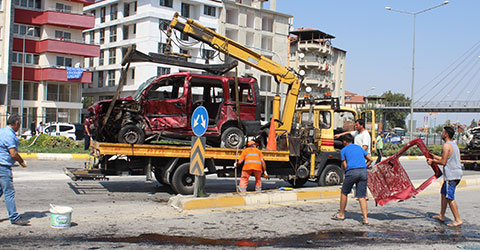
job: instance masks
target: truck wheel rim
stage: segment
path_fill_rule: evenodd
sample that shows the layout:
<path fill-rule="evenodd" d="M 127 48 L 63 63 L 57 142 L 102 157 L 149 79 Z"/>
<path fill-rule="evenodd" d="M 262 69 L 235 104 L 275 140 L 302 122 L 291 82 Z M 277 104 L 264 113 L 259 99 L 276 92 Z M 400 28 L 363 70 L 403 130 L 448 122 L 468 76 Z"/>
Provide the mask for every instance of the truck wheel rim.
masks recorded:
<path fill-rule="evenodd" d="M 334 171 L 329 171 L 326 177 L 326 183 L 327 185 L 331 185 L 340 184 L 340 176 Z"/>
<path fill-rule="evenodd" d="M 238 145 L 238 144 L 240 140 L 239 141 L 239 136 L 237 134 L 233 133 L 231 134 L 227 137 L 227 141 L 229 145 L 235 146 Z"/>
<path fill-rule="evenodd" d="M 124 136 L 124 138 L 126 142 L 132 144 L 130 143 L 134 143 L 138 141 L 138 135 L 137 133 L 133 131 L 131 131 L 127 132 Z"/>

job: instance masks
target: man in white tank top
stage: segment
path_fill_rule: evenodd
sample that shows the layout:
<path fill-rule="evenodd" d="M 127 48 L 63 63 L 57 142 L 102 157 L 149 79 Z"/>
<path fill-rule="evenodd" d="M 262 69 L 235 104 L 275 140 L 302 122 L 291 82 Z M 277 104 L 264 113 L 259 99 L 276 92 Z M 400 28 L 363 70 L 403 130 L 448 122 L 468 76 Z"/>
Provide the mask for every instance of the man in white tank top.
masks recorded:
<path fill-rule="evenodd" d="M 450 208 L 454 217 L 454 221 L 447 225 L 455 227 L 464 224 L 460 217 L 457 204 L 455 200 L 455 190 L 462 177 L 462 168 L 460 160 L 460 153 L 457 144 L 452 139 L 455 132 L 453 128 L 447 125 L 442 132 L 442 138 L 445 142 L 442 148 L 442 156 L 433 155 L 434 159 L 427 159 L 427 163 L 430 165 L 433 163 L 443 165 L 443 170 L 444 182 L 441 189 L 441 207 L 440 214 L 436 216 L 433 216 L 433 218 L 443 222 L 445 221 L 445 215 L 447 203 Z"/>

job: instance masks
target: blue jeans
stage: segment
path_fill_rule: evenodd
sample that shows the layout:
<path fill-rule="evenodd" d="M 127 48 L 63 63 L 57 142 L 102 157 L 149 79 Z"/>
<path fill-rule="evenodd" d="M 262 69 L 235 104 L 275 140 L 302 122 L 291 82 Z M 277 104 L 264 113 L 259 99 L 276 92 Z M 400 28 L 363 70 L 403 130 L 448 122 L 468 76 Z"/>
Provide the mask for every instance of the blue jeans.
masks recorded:
<path fill-rule="evenodd" d="M 13 185 L 12 171 L 10 166 L 1 166 L 0 164 L 0 197 L 1 197 L 3 193 L 6 204 L 6 207 L 8 212 L 9 218 L 11 222 L 14 222 L 19 219 L 20 215 L 18 213 L 16 209 L 14 197 L 15 197 L 15 191 Z"/>

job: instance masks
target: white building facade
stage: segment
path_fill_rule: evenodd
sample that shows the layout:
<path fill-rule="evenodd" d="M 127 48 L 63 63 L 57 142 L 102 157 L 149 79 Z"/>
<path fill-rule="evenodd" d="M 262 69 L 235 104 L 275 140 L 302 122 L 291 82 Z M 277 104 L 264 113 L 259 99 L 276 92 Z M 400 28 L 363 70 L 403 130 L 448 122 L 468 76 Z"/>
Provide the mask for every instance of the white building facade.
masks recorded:
<path fill-rule="evenodd" d="M 288 40 L 289 30 L 293 21 L 293 16 L 276 11 L 276 0 L 269 0 L 269 9 L 264 9 L 265 0 L 224 0 L 220 18 L 219 33 L 223 34 L 227 37 L 236 41 L 284 66 L 288 67 L 288 56 L 289 44 Z M 271 117 L 272 111 L 272 102 L 277 90 L 277 84 L 271 75 L 262 72 L 240 62 L 238 68 L 239 75 L 250 75 L 256 78 L 259 84 L 261 99 L 261 104 L 264 109 L 262 113 L 262 119 L 267 121 Z M 286 84 L 280 84 L 278 90 L 283 102 L 287 88 Z"/>
<path fill-rule="evenodd" d="M 6 124 L 7 115 L 8 95 L 8 81 L 10 46 L 10 37 L 11 17 L 12 1 L 0 1 L 0 64 L 0 127 L 4 127 Z"/>
<path fill-rule="evenodd" d="M 304 71 L 303 88 L 301 88 L 301 93 L 304 93 L 306 87 L 312 87 L 312 94 L 316 97 L 320 97 L 327 92 L 331 92 L 333 97 L 339 97 L 341 106 L 345 104 L 345 73 L 346 51 L 334 47 L 330 41 L 336 37 L 314 29 L 299 29 L 291 32 L 291 34 L 296 36 L 290 39 L 290 50 L 289 65 L 297 71 Z"/>
<path fill-rule="evenodd" d="M 104 0 L 91 5 L 84 8 L 84 12 L 95 16 L 95 27 L 84 32 L 85 40 L 101 45 L 99 58 L 87 59 L 86 64 L 94 73 L 92 83 L 84 88 L 84 96 L 91 96 L 95 101 L 112 98 L 118 86 L 122 68 L 120 63 L 127 48 L 131 45 L 136 45 L 137 50 L 146 54 L 151 52 L 163 54 L 167 40 L 167 27 L 175 12 L 179 12 L 182 16 L 191 18 L 208 27 L 218 31 L 218 18 L 222 4 L 218 1 L 206 0 L 139 0 L 135 1 L 127 0 Z M 132 96 L 142 82 L 154 76 L 182 71 L 201 72 L 175 66 L 150 63 L 132 63 L 127 74 L 126 84 L 122 89 L 121 97 Z M 173 52 L 191 55 L 190 62 L 203 63 L 207 60 L 211 63 L 218 63 L 218 59 L 207 59 L 214 53 L 209 46 L 198 43 L 192 38 L 183 37 L 179 32 L 174 32 L 172 48 Z"/>

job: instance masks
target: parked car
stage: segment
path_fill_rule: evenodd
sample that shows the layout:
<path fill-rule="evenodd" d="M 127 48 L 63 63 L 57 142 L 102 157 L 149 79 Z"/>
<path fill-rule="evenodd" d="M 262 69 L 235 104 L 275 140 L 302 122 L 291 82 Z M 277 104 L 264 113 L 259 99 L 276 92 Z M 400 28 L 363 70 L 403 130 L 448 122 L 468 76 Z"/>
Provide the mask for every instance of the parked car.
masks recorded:
<path fill-rule="evenodd" d="M 402 145 L 403 141 L 402 137 L 396 134 L 391 132 L 387 132 L 385 135 L 384 140 L 384 142 L 388 142 L 392 144 L 401 143 Z"/>
<path fill-rule="evenodd" d="M 49 123 L 45 124 L 45 126 L 43 130 L 43 133 L 51 136 L 64 136 L 68 138 L 73 140 L 77 140 L 76 130 L 77 132 L 77 130 L 75 125 L 68 123 L 59 122 L 55 122 L 53 123 Z"/>
<path fill-rule="evenodd" d="M 239 111 L 236 105 L 235 77 L 231 77 L 193 74 L 189 72 L 181 72 L 151 78 L 141 84 L 134 96 L 120 99 L 116 101 L 113 111 L 104 127 L 102 129 L 103 119 L 112 100 L 105 100 L 97 102 L 88 109 L 94 125 L 93 134 L 96 140 L 100 141 L 139 144 L 163 138 L 187 139 L 194 135 L 191 126 L 191 117 L 194 110 L 199 106 L 204 106 L 208 113 L 209 118 L 207 131 L 204 135 L 210 144 L 230 148 L 234 148 L 240 145 L 244 145 L 245 135 L 254 137 L 260 130 L 260 114 L 261 110 L 258 84 L 255 78 L 238 78 Z"/>

